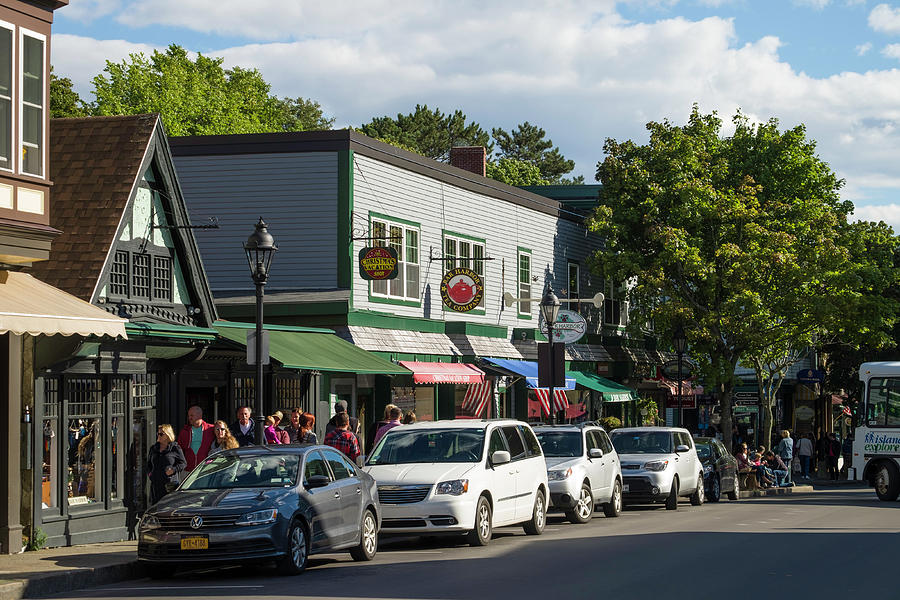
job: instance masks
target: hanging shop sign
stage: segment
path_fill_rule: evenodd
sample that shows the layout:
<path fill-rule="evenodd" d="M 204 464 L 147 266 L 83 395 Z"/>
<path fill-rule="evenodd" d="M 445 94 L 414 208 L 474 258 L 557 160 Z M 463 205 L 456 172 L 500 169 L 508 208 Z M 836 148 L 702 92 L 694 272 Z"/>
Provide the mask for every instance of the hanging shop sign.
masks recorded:
<path fill-rule="evenodd" d="M 810 369 L 806 369 L 798 372 L 797 377 L 797 381 L 805 383 L 824 383 L 825 372 L 820 370 Z"/>
<path fill-rule="evenodd" d="M 564 309 L 560 309 L 553 330 L 553 341 L 558 343 L 569 344 L 575 343 L 583 337 L 587 330 L 587 324 L 585 318 L 577 312 Z M 542 314 L 539 318 L 539 330 L 546 334 L 546 327 Z"/>
<path fill-rule="evenodd" d="M 381 247 L 366 247 L 362 248 L 359 254 L 359 273 L 363 280 L 380 280 L 395 279 L 398 275 L 398 255 L 396 249 L 386 246 Z"/>
<path fill-rule="evenodd" d="M 464 267 L 458 267 L 446 272 L 441 282 L 440 289 L 441 298 L 445 306 L 457 312 L 468 312 L 475 308 L 481 303 L 484 293 L 483 281 L 479 275 L 472 270 Z"/>
<path fill-rule="evenodd" d="M 686 359 L 682 359 L 680 366 L 678 359 L 668 361 L 661 366 L 660 370 L 665 377 L 673 381 L 683 381 L 692 377 L 692 369 L 693 365 Z"/>

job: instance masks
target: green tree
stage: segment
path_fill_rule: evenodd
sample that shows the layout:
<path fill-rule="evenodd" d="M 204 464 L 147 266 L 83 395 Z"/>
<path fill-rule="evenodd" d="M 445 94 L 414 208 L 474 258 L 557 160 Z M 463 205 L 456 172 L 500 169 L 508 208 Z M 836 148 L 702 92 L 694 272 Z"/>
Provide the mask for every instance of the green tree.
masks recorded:
<path fill-rule="evenodd" d="M 89 110 L 85 103 L 74 89 L 71 79 L 64 77 L 57 77 L 51 65 L 50 80 L 50 95 L 49 100 L 50 114 L 50 118 L 75 117 L 82 117 L 89 114 Z"/>
<path fill-rule="evenodd" d="M 847 316 L 865 308 L 872 310 L 864 326 L 880 331 L 894 319 L 888 305 L 863 304 L 866 285 L 882 286 L 897 275 L 890 265 L 871 266 L 872 254 L 859 252 L 860 245 L 875 244 L 888 257 L 876 235 L 860 241 L 863 230 L 846 223 L 853 204 L 839 199 L 842 182 L 815 153 L 815 143 L 807 139 L 803 125 L 781 132 L 775 119 L 757 126 L 740 114 L 734 118 L 735 134 L 722 137 L 722 123 L 715 113 L 703 116 L 695 105 L 686 126 L 649 122 L 650 141 L 644 145 L 608 139 L 603 147 L 607 156 L 598 166 L 597 177 L 602 183 L 600 202 L 589 225 L 605 239 L 605 248 L 594 255 L 592 265 L 602 276 L 630 283 L 638 323 L 653 319 L 662 331 L 672 331 L 677 324 L 684 324 L 692 354 L 701 364 L 708 385 L 718 390 L 726 445 L 731 443 L 732 395 L 735 367 L 743 359 L 779 367 L 771 357 L 805 348 L 815 334 L 848 328 Z"/>
<path fill-rule="evenodd" d="M 303 99 L 280 99 L 270 94 L 270 86 L 256 69 L 223 69 L 223 58 L 212 58 L 199 54 L 193 61 L 183 47 L 173 44 L 164 52 L 154 51 L 150 58 L 142 54 L 132 54 L 120 63 L 107 62 L 103 73 L 93 79 L 95 99 L 90 110 L 95 116 L 160 112 L 169 135 L 196 135 L 298 131 L 307 128 L 331 127 L 332 120 L 324 118 L 319 103 Z"/>
<path fill-rule="evenodd" d="M 492 135 L 499 150 L 499 157 L 522 161 L 537 166 L 540 172 L 541 178 L 551 183 L 583 183 L 583 177 L 579 176 L 573 180 L 564 180 L 562 176 L 572 171 L 575 166 L 574 161 L 566 159 L 560 152 L 558 147 L 553 146 L 552 140 L 545 138 L 546 134 L 545 130 L 526 121 L 510 132 L 497 128 L 492 129 Z"/>
<path fill-rule="evenodd" d="M 406 148 L 411 148 L 416 152 L 430 158 L 448 163 L 451 148 L 455 146 L 485 146 L 490 157 L 493 148 L 488 135 L 477 123 L 467 121 L 466 115 L 459 110 L 445 114 L 438 109 L 430 110 L 427 105 L 416 105 L 415 110 L 408 114 L 398 114 L 396 118 L 386 116 L 373 118 L 369 123 L 363 125 L 358 129 L 365 135 Z"/>
<path fill-rule="evenodd" d="M 488 162 L 486 168 L 486 173 L 488 177 L 507 184 L 515 186 L 548 185 L 550 182 L 542 178 L 539 168 L 535 165 L 525 161 L 504 157 L 494 161 Z"/>

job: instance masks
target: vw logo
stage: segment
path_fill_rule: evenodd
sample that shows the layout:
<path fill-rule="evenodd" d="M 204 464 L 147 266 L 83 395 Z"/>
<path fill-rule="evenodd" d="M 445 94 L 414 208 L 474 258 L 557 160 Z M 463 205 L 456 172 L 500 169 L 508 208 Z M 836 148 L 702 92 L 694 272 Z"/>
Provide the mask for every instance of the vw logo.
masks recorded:
<path fill-rule="evenodd" d="M 203 520 L 202 516 L 197 515 L 192 518 L 190 522 L 190 526 L 194 529 L 198 529 L 202 527 L 203 521 Z"/>

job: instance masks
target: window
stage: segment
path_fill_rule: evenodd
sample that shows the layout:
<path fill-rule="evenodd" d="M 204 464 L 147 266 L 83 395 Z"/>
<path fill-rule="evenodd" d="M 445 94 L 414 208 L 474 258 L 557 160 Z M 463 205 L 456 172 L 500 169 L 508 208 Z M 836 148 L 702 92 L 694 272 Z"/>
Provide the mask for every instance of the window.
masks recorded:
<path fill-rule="evenodd" d="M 627 302 L 623 301 L 624 292 L 621 287 L 615 286 L 611 279 L 607 279 L 604 288 L 605 297 L 604 302 L 604 324 L 608 325 L 621 326 L 627 325 Z"/>
<path fill-rule="evenodd" d="M 488 454 L 489 459 L 495 451 L 506 451 L 507 447 L 500 432 L 499 428 L 493 430 L 490 437 Z"/>
<path fill-rule="evenodd" d="M 526 452 L 524 444 L 515 426 L 502 427 L 503 434 L 507 442 L 512 460 L 516 460 L 525 458 Z"/>
<path fill-rule="evenodd" d="M 529 251 L 520 248 L 518 254 L 518 297 L 523 299 L 526 298 L 531 298 L 531 255 Z M 518 304 L 518 314 L 522 316 L 531 316 L 531 303 L 527 301 L 523 302 L 521 300 Z"/>
<path fill-rule="evenodd" d="M 576 263 L 568 263 L 568 298 L 580 298 L 580 266 Z"/>
<path fill-rule="evenodd" d="M 346 463 L 339 454 L 333 451 L 324 451 L 324 454 L 334 476 L 335 480 L 340 480 L 349 478 L 355 476 L 354 470 L 348 467 Z"/>
<path fill-rule="evenodd" d="M 415 224 L 393 222 L 380 218 L 373 218 L 371 222 L 371 231 L 374 238 L 373 245 L 378 246 L 389 246 L 396 251 L 398 258 L 398 275 L 394 280 L 371 281 L 371 295 L 397 299 L 419 301 L 420 294 L 419 226 Z"/>
<path fill-rule="evenodd" d="M 20 121 L 21 163 L 21 173 L 43 177 L 44 123 L 44 94 L 45 37 L 39 34 L 21 31 L 20 35 L 21 61 Z"/>
<path fill-rule="evenodd" d="M 122 296 L 127 297 L 129 293 L 129 277 L 128 273 L 129 263 L 129 253 L 126 251 L 116 251 L 110 273 L 110 294 L 117 296 Z"/>
<path fill-rule="evenodd" d="M 450 233 L 444 232 L 444 258 L 449 260 L 444 261 L 444 271 L 459 267 L 470 268 L 484 280 L 485 272 L 485 240 L 477 240 Z M 484 294 L 478 306 L 483 308 L 485 303 Z"/>
<path fill-rule="evenodd" d="M 529 456 L 542 456 L 542 451 L 541 446 L 532 430 L 528 427 L 520 425 L 518 427 L 522 436 L 525 440 L 529 452 Z"/>
<path fill-rule="evenodd" d="M 171 281 L 172 277 L 171 258 L 166 256 L 153 256 L 153 299 L 158 300 L 171 301 L 172 284 Z"/>
<path fill-rule="evenodd" d="M 145 298 L 149 299 L 151 282 L 150 271 L 150 255 L 135 253 L 132 256 L 132 296 L 140 298 Z"/>
<path fill-rule="evenodd" d="M 308 485 L 310 477 L 317 476 L 324 476 L 331 480 L 331 475 L 325 461 L 318 452 L 314 452 L 307 455 L 304 478 L 304 483 Z"/>
<path fill-rule="evenodd" d="M 12 139 L 13 123 L 12 116 L 13 80 L 14 33 L 12 24 L 0 22 L 0 169 L 7 170 L 13 170 L 12 153 L 13 144 Z"/>
<path fill-rule="evenodd" d="M 602 449 L 602 445 L 596 431 L 587 431 L 585 436 L 588 450 L 595 449 Z"/>
<path fill-rule="evenodd" d="M 900 426 L 900 378 L 872 378 L 869 384 L 866 412 L 867 425 L 874 427 L 895 427 Z"/>
<path fill-rule="evenodd" d="M 595 435 L 599 438 L 600 446 L 604 453 L 609 453 L 614 450 L 611 442 L 608 436 L 605 432 L 601 431 L 595 431 Z"/>

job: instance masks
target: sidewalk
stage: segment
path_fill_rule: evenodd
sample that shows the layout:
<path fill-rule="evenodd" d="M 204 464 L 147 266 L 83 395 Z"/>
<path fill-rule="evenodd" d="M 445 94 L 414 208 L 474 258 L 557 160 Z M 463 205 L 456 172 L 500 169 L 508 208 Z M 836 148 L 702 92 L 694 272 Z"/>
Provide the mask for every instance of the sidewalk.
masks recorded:
<path fill-rule="evenodd" d="M 33 598 L 135 578 L 143 576 L 143 570 L 136 560 L 137 541 L 126 542 L 104 543 L 49 549 L 12 555 L 0 555 L 0 600 L 18 600 L 22 598 Z"/>

